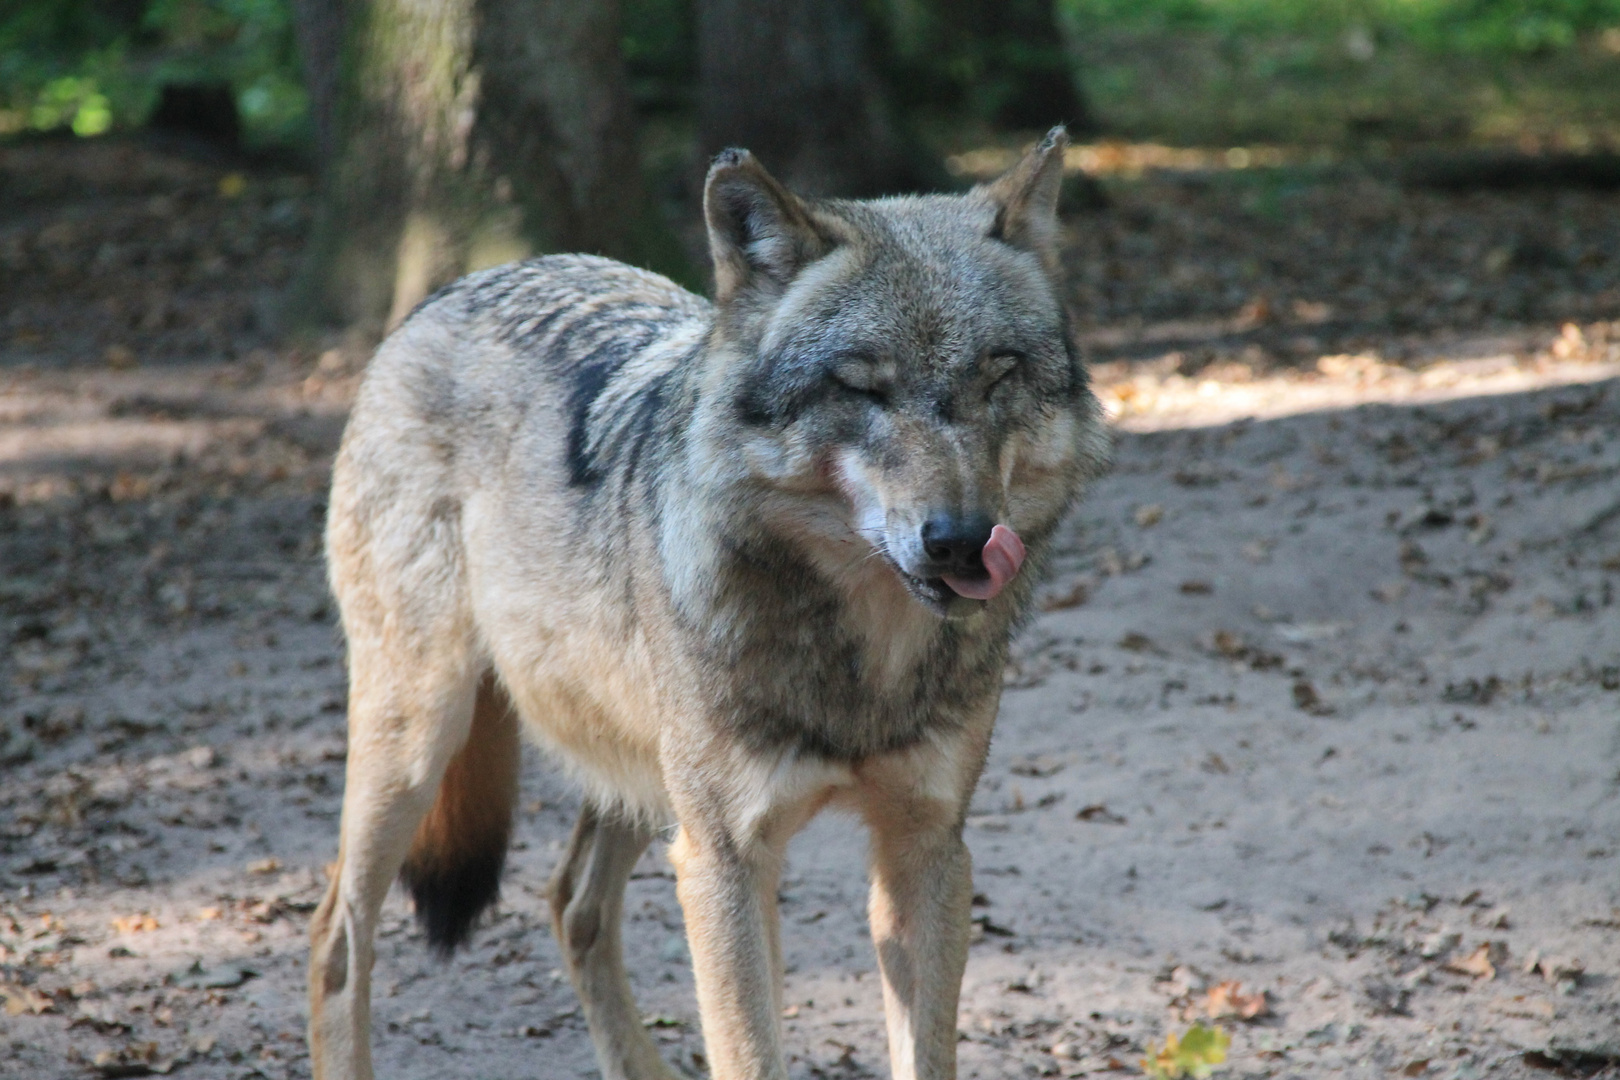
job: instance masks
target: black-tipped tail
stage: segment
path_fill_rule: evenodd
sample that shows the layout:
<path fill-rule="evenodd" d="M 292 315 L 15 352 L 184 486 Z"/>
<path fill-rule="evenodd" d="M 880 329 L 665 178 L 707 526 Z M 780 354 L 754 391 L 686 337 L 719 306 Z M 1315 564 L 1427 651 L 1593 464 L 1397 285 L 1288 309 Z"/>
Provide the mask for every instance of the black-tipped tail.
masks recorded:
<path fill-rule="evenodd" d="M 470 852 L 454 863 L 427 864 L 407 862 L 401 873 L 401 880 L 410 893 L 417 917 L 431 949 L 443 959 L 448 959 L 458 947 L 466 943 L 479 916 L 497 902 L 505 858 L 505 844 L 499 850 Z"/>
<path fill-rule="evenodd" d="M 520 756 L 518 724 L 507 697 L 492 676 L 485 677 L 478 690 L 469 738 L 447 768 L 434 805 L 418 828 L 400 876 L 412 896 L 418 919 L 433 950 L 445 958 L 468 940 L 479 915 L 496 902 L 510 838 Z"/>

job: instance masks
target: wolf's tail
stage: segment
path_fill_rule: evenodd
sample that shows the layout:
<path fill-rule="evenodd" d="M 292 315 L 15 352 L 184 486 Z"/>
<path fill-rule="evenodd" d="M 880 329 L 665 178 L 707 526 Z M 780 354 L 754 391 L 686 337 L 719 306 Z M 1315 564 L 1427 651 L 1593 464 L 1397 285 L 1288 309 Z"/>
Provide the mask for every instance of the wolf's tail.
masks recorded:
<path fill-rule="evenodd" d="M 477 691 L 471 728 L 466 744 L 450 762 L 433 806 L 418 828 L 400 876 L 413 897 L 416 913 L 431 947 L 445 958 L 468 939 L 476 917 L 496 901 L 512 827 L 513 810 L 517 795 L 520 752 L 518 719 L 505 692 L 491 675 L 486 675 Z"/>

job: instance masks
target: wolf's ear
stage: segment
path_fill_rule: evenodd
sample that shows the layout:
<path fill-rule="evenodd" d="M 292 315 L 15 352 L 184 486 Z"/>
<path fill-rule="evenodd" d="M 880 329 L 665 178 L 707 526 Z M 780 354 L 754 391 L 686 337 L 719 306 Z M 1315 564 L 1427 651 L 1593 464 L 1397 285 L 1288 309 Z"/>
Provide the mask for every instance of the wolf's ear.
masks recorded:
<path fill-rule="evenodd" d="M 1059 236 L 1057 209 L 1062 180 L 1064 152 L 1068 145 L 1066 128 L 1059 126 L 1054 128 L 1007 173 L 978 189 L 996 211 L 989 236 L 1041 255 L 1055 257 Z"/>
<path fill-rule="evenodd" d="M 747 150 L 729 149 L 717 155 L 710 168 L 704 189 L 704 207 L 716 283 L 717 300 L 722 303 L 747 286 L 763 279 L 779 286 L 787 285 L 802 267 L 828 251 L 832 241 L 818 230 L 804 203 L 773 179 Z"/>

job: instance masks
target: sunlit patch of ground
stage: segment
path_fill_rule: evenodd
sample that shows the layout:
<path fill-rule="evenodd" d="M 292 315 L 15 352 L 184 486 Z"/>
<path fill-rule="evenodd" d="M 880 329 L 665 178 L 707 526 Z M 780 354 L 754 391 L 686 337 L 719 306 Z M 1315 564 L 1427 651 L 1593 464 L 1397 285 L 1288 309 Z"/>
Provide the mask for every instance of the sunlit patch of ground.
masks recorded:
<path fill-rule="evenodd" d="M 1569 322 L 1548 345 L 1531 335 L 1507 342 L 1498 337 L 1475 341 L 1452 341 L 1438 350 L 1441 356 L 1417 363 L 1387 363 L 1374 352 L 1319 357 L 1312 368 L 1292 368 L 1259 375 L 1241 361 L 1211 366 L 1193 377 L 1177 373 L 1174 357 L 1156 364 L 1106 363 L 1092 370 L 1096 389 L 1112 422 L 1120 429 L 1139 432 L 1218 425 L 1244 418 L 1270 419 L 1299 413 L 1374 403 L 1415 405 L 1464 398 L 1516 393 L 1562 385 L 1603 381 L 1620 375 L 1620 324 L 1601 323 L 1584 328 Z"/>

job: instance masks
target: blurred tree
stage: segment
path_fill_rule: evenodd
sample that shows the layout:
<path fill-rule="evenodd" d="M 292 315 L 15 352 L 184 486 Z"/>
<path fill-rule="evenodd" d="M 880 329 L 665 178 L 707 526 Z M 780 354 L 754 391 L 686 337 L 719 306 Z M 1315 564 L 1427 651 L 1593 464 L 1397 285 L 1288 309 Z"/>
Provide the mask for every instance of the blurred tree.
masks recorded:
<path fill-rule="evenodd" d="M 346 27 L 344 0 L 291 0 L 295 33 L 302 65 L 317 159 L 324 165 L 334 158 L 338 149 L 337 116 L 341 53 Z"/>
<path fill-rule="evenodd" d="M 805 193 L 848 196 L 876 194 L 915 186 L 921 179 L 915 156 L 908 153 L 892 107 L 892 93 L 874 60 L 873 45 L 863 0 L 696 0 L 700 143 L 706 157 L 730 145 L 748 148 L 787 185 Z"/>
<path fill-rule="evenodd" d="M 305 314 L 394 325 L 435 288 L 470 270 L 545 250 L 595 251 L 656 269 L 681 268 L 680 252 L 644 191 L 619 46 L 620 12 L 615 0 L 305 0 L 297 8 L 318 130 L 327 125 L 322 204 L 298 301 Z"/>
<path fill-rule="evenodd" d="M 1094 134 L 1098 127 L 1078 84 L 1057 21 L 1054 0 L 887 0 L 891 49 L 899 73 L 894 83 L 904 89 L 904 106 L 959 119 L 969 117 L 1000 128 L 1043 131 L 1058 123 L 1066 123 L 1074 136 Z"/>

